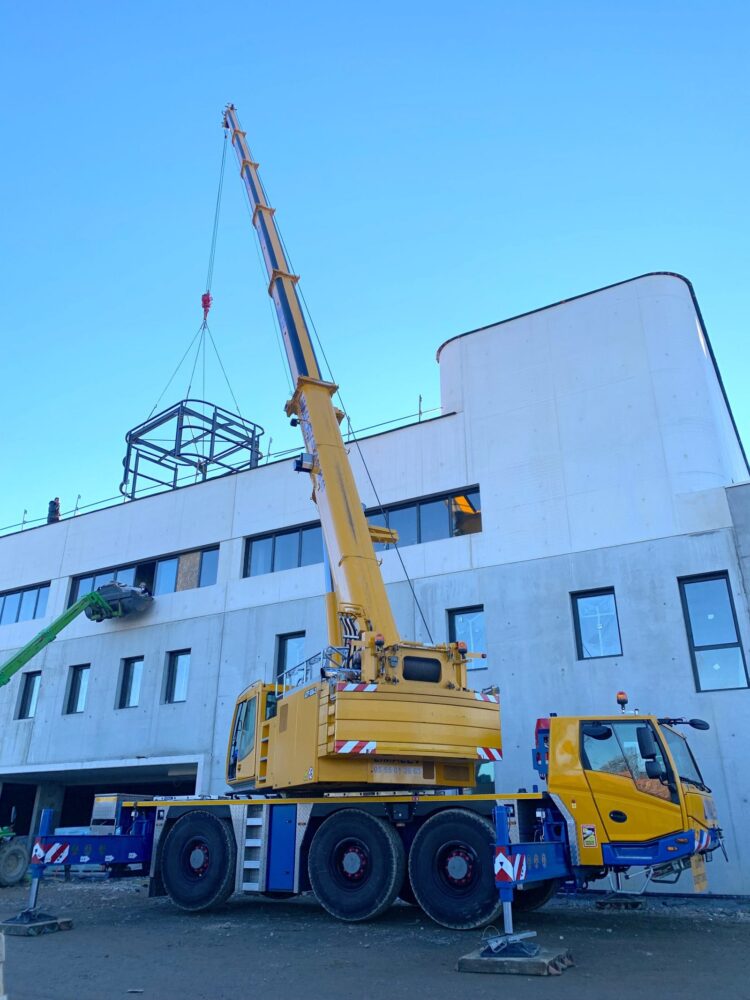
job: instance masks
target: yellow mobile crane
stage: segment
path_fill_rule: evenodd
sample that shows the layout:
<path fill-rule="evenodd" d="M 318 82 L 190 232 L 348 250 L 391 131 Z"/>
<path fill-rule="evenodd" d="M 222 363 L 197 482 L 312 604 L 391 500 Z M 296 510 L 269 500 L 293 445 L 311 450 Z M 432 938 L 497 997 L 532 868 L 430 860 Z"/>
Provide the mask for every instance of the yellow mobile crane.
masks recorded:
<path fill-rule="evenodd" d="M 369 919 L 385 911 L 398 897 L 418 904 L 435 922 L 451 928 L 476 928 L 494 920 L 502 907 L 506 929 L 511 930 L 511 905 L 528 910 L 544 904 L 563 880 L 576 887 L 609 875 L 615 888 L 672 882 L 691 868 L 698 888 L 704 883 L 704 864 L 723 843 L 714 803 L 680 727 L 709 728 L 703 721 L 625 713 L 626 695 L 618 694 L 621 713 L 537 719 L 532 759 L 543 790 L 482 794 L 470 793 L 476 761 L 501 758 L 499 708 L 496 693 L 470 691 L 465 680 L 469 655 L 461 644 L 425 645 L 403 640 L 398 634 L 372 542 L 396 540 L 392 532 L 367 526 L 339 427 L 341 414 L 331 402 L 337 386 L 322 378 L 287 257 L 234 107 L 229 105 L 224 117 L 248 192 L 295 388 L 286 412 L 301 426 L 306 450 L 297 465 L 311 476 L 332 577 L 327 600 L 329 647 L 271 684 L 257 680 L 238 697 L 230 732 L 226 776 L 232 792 L 220 798 L 122 802 L 122 796 L 106 795 L 94 806 L 100 823 L 104 812 L 115 835 L 50 837 L 44 820 L 32 854 L 32 865 L 109 863 L 150 865 L 150 895 L 167 895 L 184 910 L 200 911 L 225 901 L 233 892 L 290 895 L 311 891 L 332 915 L 347 922 Z"/>
<path fill-rule="evenodd" d="M 400 638 L 372 542 L 397 542 L 397 533 L 367 523 L 340 429 L 343 414 L 332 403 L 338 387 L 323 378 L 282 240 L 234 107 L 229 105 L 223 122 L 229 131 L 249 199 L 294 387 L 285 412 L 301 428 L 306 450 L 297 463 L 298 470 L 310 473 L 313 500 L 319 513 L 332 584 L 328 599 L 329 647 L 307 663 L 291 669 L 275 686 L 257 681 L 241 695 L 236 708 L 229 747 L 227 781 L 237 791 L 408 785 L 414 787 L 469 787 L 474 783 L 475 761 L 501 759 L 500 719 L 497 694 L 472 691 L 467 685 L 467 650 L 462 642 L 428 646 Z"/>

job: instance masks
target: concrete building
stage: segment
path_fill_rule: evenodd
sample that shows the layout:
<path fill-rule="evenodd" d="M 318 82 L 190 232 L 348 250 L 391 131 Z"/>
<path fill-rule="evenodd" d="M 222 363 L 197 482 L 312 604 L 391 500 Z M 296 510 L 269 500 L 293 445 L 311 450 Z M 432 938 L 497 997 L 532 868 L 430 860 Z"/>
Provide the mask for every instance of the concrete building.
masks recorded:
<path fill-rule="evenodd" d="M 395 551 L 382 551 L 382 565 L 403 636 L 423 640 L 462 637 L 488 651 L 488 672 L 475 674 L 478 687 L 494 682 L 500 687 L 505 760 L 497 769 L 498 786 L 510 789 L 533 781 L 529 755 L 535 719 L 543 714 L 611 711 L 619 688 L 643 711 L 708 719 L 713 728 L 690 739 L 722 816 L 731 860 L 709 866 L 712 890 L 750 893 L 750 809 L 746 758 L 750 745 L 750 695 L 744 651 L 750 641 L 750 485 L 746 460 L 690 284 L 678 275 L 650 274 L 453 338 L 438 350 L 443 416 L 366 438 L 361 449 L 390 520 L 402 537 L 401 553 L 425 617 L 418 612 Z M 307 479 L 283 461 L 0 538 L 1 659 L 18 648 L 81 593 L 112 577 L 150 582 L 157 598 L 145 617 L 96 624 L 80 618 L 0 693 L 0 824 L 15 801 L 29 823 L 34 806 L 52 803 L 64 825 L 86 821 L 93 790 L 221 793 L 229 723 L 235 697 L 251 680 L 309 656 L 324 644 L 322 546 Z M 377 504 L 355 449 L 354 470 L 368 509 Z"/>

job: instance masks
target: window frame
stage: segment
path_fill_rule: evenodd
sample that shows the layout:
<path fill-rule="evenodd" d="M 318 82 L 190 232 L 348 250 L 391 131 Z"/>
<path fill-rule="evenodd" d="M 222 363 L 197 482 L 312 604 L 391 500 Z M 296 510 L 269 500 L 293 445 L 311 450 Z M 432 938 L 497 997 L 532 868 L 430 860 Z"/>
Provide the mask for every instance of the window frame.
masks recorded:
<path fill-rule="evenodd" d="M 47 581 L 5 591 L 0 593 L 0 623 L 4 625 L 17 624 L 38 619 L 38 617 L 45 617 L 47 611 L 49 592 L 51 581 Z M 6 598 L 18 596 L 18 605 L 16 610 L 14 621 L 2 622 L 2 616 Z M 21 619 L 20 616 L 24 595 L 35 591 L 33 612 L 30 618 Z M 47 590 L 47 603 L 45 603 L 44 613 L 38 616 L 37 612 L 39 605 L 39 597 L 42 590 Z"/>
<path fill-rule="evenodd" d="M 42 670 L 30 670 L 22 673 L 22 683 L 15 719 L 19 721 L 35 719 L 41 685 Z M 36 682 L 36 693 L 33 699 L 34 705 L 34 710 L 30 715 L 28 711 L 32 701 L 32 696 L 29 689 Z M 35 681 L 30 680 L 33 677 Z"/>
<path fill-rule="evenodd" d="M 188 688 L 192 656 L 192 652 L 191 648 L 184 648 L 180 649 L 167 651 L 167 658 L 163 704 L 186 704 L 188 697 Z M 174 696 L 176 684 L 176 669 L 179 657 L 185 655 L 189 656 L 187 669 L 188 673 L 185 688 L 185 697 L 181 699 L 175 700 Z"/>
<path fill-rule="evenodd" d="M 298 630 L 296 631 L 277 634 L 276 641 L 274 680 L 277 682 L 285 671 L 299 665 L 299 663 L 286 664 L 285 666 L 282 664 L 282 651 L 286 651 L 287 647 L 288 641 L 294 639 L 306 639 L 306 630 Z M 284 671 L 280 668 L 284 666 Z M 298 662 L 304 662 L 304 658 L 303 660 Z"/>
<path fill-rule="evenodd" d="M 155 588 L 156 578 L 159 564 L 173 560 L 177 560 L 177 566 L 175 574 L 175 588 L 179 574 L 179 562 L 182 557 L 197 552 L 200 556 L 200 562 L 198 570 L 198 582 L 196 586 L 187 589 L 201 589 L 200 578 L 203 557 L 203 553 L 210 550 L 220 550 L 220 543 L 212 544 L 139 559 L 135 561 L 80 573 L 71 576 L 66 607 L 70 607 L 85 594 L 80 593 L 80 582 L 91 579 L 93 585 L 98 577 L 106 577 L 108 581 L 117 578 L 119 573 L 132 569 L 134 573 L 133 586 L 139 583 L 137 570 L 153 564 L 153 576 L 151 580 L 150 590 L 153 595 Z M 175 593 L 182 592 L 175 589 L 158 595 L 162 597 Z M 218 581 L 218 563 L 217 565 L 217 583 Z"/>
<path fill-rule="evenodd" d="M 740 631 L 728 569 L 677 578 L 688 646 L 690 654 L 696 692 L 714 694 L 725 691 L 749 690 L 750 686 L 750 677 Z M 693 632 L 686 592 L 686 585 L 717 580 L 724 580 L 736 637 L 735 643 L 717 643 L 709 645 L 696 645 Z M 699 652 L 731 648 L 739 648 L 746 684 L 738 686 L 714 688 L 702 688 L 696 655 Z"/>
<path fill-rule="evenodd" d="M 77 715 L 85 712 L 88 695 L 88 681 L 90 677 L 91 663 L 83 663 L 71 665 L 68 672 L 68 681 L 66 687 L 66 693 L 63 712 L 64 715 Z M 77 706 L 80 697 L 81 687 L 81 678 L 85 675 L 87 678 L 83 699 L 83 703 L 81 707 L 73 707 L 74 699 Z"/>
<path fill-rule="evenodd" d="M 624 656 L 623 644 L 619 620 L 619 612 L 617 604 L 616 591 L 614 586 L 603 587 L 571 592 L 570 595 L 576 645 L 576 654 L 578 662 L 588 662 L 592 660 L 620 658 Z M 619 646 L 619 652 L 590 656 L 584 655 L 578 607 L 578 599 L 589 597 L 605 596 L 610 594 L 613 599 Z"/>
<path fill-rule="evenodd" d="M 120 678 L 117 691 L 116 710 L 130 709 L 139 707 L 145 657 L 144 655 L 135 655 L 137 656 L 124 657 L 121 662 Z M 128 699 L 132 690 L 133 666 L 136 662 L 140 662 L 142 666 L 138 692 L 138 701 L 134 704 L 125 703 L 124 696 L 126 679 L 128 682 Z"/>

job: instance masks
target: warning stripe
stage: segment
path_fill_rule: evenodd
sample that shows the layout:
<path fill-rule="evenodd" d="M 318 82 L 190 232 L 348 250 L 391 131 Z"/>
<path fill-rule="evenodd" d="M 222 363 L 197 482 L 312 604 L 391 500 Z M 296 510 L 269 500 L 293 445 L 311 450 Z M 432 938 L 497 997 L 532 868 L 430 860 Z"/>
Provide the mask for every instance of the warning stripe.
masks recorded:
<path fill-rule="evenodd" d="M 706 830 L 702 831 L 694 830 L 695 842 L 695 851 L 700 852 L 705 851 L 709 846 L 711 837 L 710 832 Z"/>
<path fill-rule="evenodd" d="M 490 694 L 486 694 L 479 692 L 475 692 L 475 700 L 493 703 L 499 703 L 499 697 L 495 695 Z"/>
<path fill-rule="evenodd" d="M 371 754 L 376 752 L 376 741 L 359 741 L 351 740 L 349 741 L 336 741 L 335 746 L 335 752 L 345 754 Z"/>
<path fill-rule="evenodd" d="M 31 859 L 32 863 L 41 864 L 63 864 L 70 852 L 70 845 L 66 843 L 58 842 L 48 845 L 36 842 L 33 847 Z"/>
<path fill-rule="evenodd" d="M 337 684 L 337 691 L 350 692 L 372 692 L 377 690 L 377 685 L 373 683 L 347 683 L 341 682 Z"/>
<path fill-rule="evenodd" d="M 502 761 L 502 752 L 500 749 L 488 747 L 477 747 L 477 758 L 487 761 Z"/>
<path fill-rule="evenodd" d="M 525 880 L 527 870 L 526 855 L 521 853 L 511 855 L 505 848 L 496 847 L 494 867 L 496 882 L 515 883 Z"/>

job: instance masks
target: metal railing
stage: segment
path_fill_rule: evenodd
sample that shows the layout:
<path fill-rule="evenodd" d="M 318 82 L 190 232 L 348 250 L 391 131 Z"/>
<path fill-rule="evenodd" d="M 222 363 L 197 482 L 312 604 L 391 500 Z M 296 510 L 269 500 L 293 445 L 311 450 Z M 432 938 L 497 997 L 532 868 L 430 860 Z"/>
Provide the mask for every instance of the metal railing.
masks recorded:
<path fill-rule="evenodd" d="M 281 698 L 300 688 L 316 680 L 334 681 L 339 680 L 353 681 L 359 679 L 359 669 L 351 666 L 351 652 L 348 646 L 337 647 L 329 646 L 298 664 L 289 668 L 277 677 L 275 691 L 277 698 Z"/>

